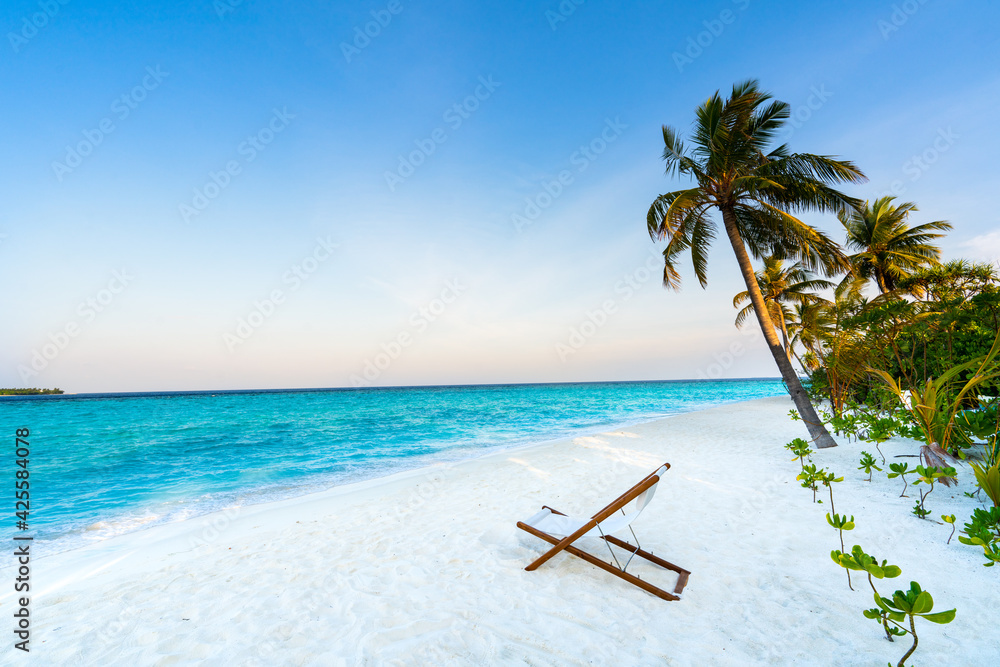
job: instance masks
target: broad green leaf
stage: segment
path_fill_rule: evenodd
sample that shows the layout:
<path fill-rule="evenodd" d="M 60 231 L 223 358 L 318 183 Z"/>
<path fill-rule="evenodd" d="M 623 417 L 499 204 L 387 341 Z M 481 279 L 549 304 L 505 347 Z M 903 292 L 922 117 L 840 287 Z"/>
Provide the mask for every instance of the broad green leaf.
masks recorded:
<path fill-rule="evenodd" d="M 952 608 L 952 610 L 930 614 L 922 615 L 922 618 L 935 623 L 942 624 L 950 623 L 956 617 L 956 610 Z"/>
<path fill-rule="evenodd" d="M 917 614 L 925 614 L 931 611 L 933 607 L 933 600 L 931 594 L 926 591 L 922 591 L 916 598 L 912 607 L 912 613 Z"/>
<path fill-rule="evenodd" d="M 866 565 L 864 569 L 868 572 L 873 576 L 879 579 L 882 579 L 884 575 L 881 567 L 873 563 L 871 563 Z"/>

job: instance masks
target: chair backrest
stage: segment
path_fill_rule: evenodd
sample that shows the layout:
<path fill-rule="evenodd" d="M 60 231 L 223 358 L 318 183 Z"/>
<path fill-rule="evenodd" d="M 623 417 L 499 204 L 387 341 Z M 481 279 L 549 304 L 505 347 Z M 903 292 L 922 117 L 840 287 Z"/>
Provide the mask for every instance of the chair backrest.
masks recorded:
<path fill-rule="evenodd" d="M 669 464 L 665 464 L 645 478 L 595 516 L 595 518 L 613 508 L 613 513 L 600 521 L 601 529 L 607 532 L 615 532 L 629 525 L 638 517 L 653 498 L 659 482 L 669 468 Z M 630 499 L 626 500 L 636 489 L 646 484 L 649 479 L 655 476 L 656 478 L 653 483 Z M 631 512 L 626 509 L 632 506 Z"/>
<path fill-rule="evenodd" d="M 651 502 L 659 482 L 668 469 L 668 465 L 664 465 L 652 474 L 658 478 L 655 483 L 636 497 L 636 509 L 640 512 Z"/>

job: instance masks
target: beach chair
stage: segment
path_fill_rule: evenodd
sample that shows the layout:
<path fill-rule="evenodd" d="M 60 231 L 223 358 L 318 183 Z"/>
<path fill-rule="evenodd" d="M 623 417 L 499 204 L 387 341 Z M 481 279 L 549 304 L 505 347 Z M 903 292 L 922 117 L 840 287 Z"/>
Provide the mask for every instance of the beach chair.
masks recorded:
<path fill-rule="evenodd" d="M 517 527 L 554 545 L 524 569 L 533 571 L 557 554 L 564 550 L 664 600 L 678 600 L 688 580 L 690 572 L 643 550 L 630 524 L 638 517 L 652 499 L 659 480 L 671 466 L 667 462 L 589 519 L 573 518 L 547 506 L 525 521 L 517 523 Z M 634 556 L 640 557 L 662 568 L 676 572 L 679 576 L 672 594 L 626 571 Z M 575 546 L 574 543 L 582 537 L 594 537 L 604 540 L 613 562 L 607 562 Z M 636 545 L 611 535 L 627 527 L 632 533 Z M 631 554 L 623 566 L 610 546 L 617 546 Z M 630 513 L 626 513 L 626 507 L 635 501 Z"/>

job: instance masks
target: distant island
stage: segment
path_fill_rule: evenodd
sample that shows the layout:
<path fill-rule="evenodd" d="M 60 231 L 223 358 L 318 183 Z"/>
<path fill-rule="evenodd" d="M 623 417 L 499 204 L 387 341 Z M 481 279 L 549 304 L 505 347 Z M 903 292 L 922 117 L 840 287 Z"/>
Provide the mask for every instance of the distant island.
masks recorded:
<path fill-rule="evenodd" d="M 7 388 L 0 388 L 0 395 L 38 395 L 61 394 L 65 393 L 61 389 L 57 388 L 51 389 L 27 388 L 23 389 Z"/>

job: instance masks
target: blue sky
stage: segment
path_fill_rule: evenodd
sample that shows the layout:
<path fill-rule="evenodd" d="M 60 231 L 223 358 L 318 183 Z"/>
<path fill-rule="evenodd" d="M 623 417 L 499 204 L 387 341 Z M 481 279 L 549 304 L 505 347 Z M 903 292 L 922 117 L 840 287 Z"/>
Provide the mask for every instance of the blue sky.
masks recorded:
<path fill-rule="evenodd" d="M 1000 96 L 996 35 L 1000 9 L 988 2 L 802 3 L 745 0 L 690 3 L 508 2 L 503 4 L 379 2 L 107 2 L 10 0 L 0 10 L 0 84 L 4 93 L 5 158 L 0 164 L 0 265 L 3 272 L 0 386 L 59 386 L 73 392 L 196 389 L 771 376 L 777 374 L 760 338 L 734 330 L 731 296 L 742 288 L 729 247 L 719 244 L 710 257 L 710 287 L 703 292 L 690 277 L 680 294 L 662 290 L 643 221 L 654 196 L 683 185 L 662 175 L 660 125 L 689 126 L 696 106 L 714 91 L 751 76 L 792 106 L 796 119 L 786 135 L 793 149 L 854 159 L 872 180 L 850 193 L 868 199 L 893 189 L 922 209 L 916 222 L 948 218 L 956 228 L 943 244 L 946 255 L 993 259 L 1000 255 L 998 215 L 988 199 L 996 188 L 999 139 L 993 123 Z M 839 237 L 834 218 L 809 218 Z"/>

